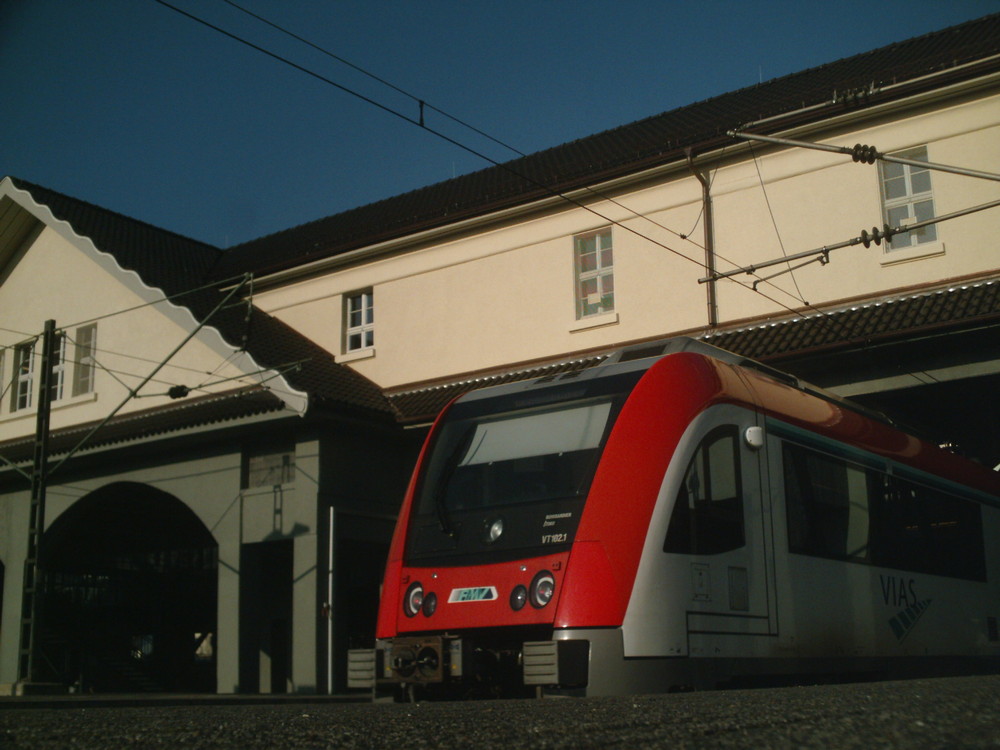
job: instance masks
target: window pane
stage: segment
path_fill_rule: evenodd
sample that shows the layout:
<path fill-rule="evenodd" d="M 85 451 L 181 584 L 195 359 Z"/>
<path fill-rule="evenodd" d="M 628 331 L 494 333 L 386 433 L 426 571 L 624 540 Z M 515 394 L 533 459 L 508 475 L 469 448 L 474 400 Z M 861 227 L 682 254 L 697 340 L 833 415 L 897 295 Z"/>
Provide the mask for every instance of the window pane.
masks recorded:
<path fill-rule="evenodd" d="M 591 253 L 581 254 L 579 257 L 579 267 L 581 274 L 595 270 L 597 266 L 597 258 L 596 253 L 592 252 Z"/>
<path fill-rule="evenodd" d="M 735 427 L 725 427 L 713 431 L 702 442 L 692 459 L 675 502 L 664 546 L 664 552 L 688 554 L 715 554 L 740 548 L 745 541 L 737 441 Z"/>
<path fill-rule="evenodd" d="M 94 377 L 96 365 L 95 359 L 96 345 L 96 324 L 76 328 L 75 336 L 75 345 L 72 394 L 76 396 L 92 392 L 94 388 Z"/>
<path fill-rule="evenodd" d="M 903 224 L 905 220 L 909 219 L 911 215 L 911 206 L 908 204 L 888 209 L 888 218 L 891 226 L 899 226 Z"/>
<path fill-rule="evenodd" d="M 580 282 L 581 295 L 585 302 L 587 297 L 598 293 L 598 282 L 597 278 L 592 278 L 590 279 L 585 279 Z"/>
<path fill-rule="evenodd" d="M 711 500 L 723 500 L 736 495 L 737 479 L 734 472 L 736 466 L 733 451 L 734 447 L 731 440 L 719 440 L 709 446 L 709 465 L 713 468 L 711 492 Z"/>
<path fill-rule="evenodd" d="M 929 192 L 931 189 L 931 183 L 930 172 L 925 169 L 911 173 L 911 178 L 912 192 L 915 194 Z"/>
<path fill-rule="evenodd" d="M 902 178 L 904 173 L 904 165 L 894 162 L 883 162 L 883 173 L 884 177 L 887 181 L 891 179 Z"/>
<path fill-rule="evenodd" d="M 917 221 L 924 221 L 934 218 L 933 201 L 929 200 L 913 203 L 914 214 Z"/>
<path fill-rule="evenodd" d="M 607 269 L 612 267 L 613 263 L 613 250 L 610 248 L 601 251 L 601 265 L 602 269 Z"/>
<path fill-rule="evenodd" d="M 885 196 L 887 200 L 892 200 L 901 198 L 906 195 L 906 186 L 904 178 L 901 175 L 900 177 L 886 180 L 884 184 L 885 192 Z"/>
<path fill-rule="evenodd" d="M 11 406 L 12 411 L 29 408 L 32 403 L 33 377 L 34 367 L 34 342 L 29 342 L 16 347 L 14 351 L 14 368 L 12 389 Z"/>
<path fill-rule="evenodd" d="M 581 254 L 588 253 L 595 253 L 597 246 L 597 237 L 592 235 L 587 237 L 577 238 L 577 246 L 578 250 Z"/>
<path fill-rule="evenodd" d="M 785 495 L 789 551 L 797 553 L 839 559 L 866 559 L 868 554 L 870 476 L 863 470 L 838 459 L 786 443 L 783 451 L 785 478 Z"/>

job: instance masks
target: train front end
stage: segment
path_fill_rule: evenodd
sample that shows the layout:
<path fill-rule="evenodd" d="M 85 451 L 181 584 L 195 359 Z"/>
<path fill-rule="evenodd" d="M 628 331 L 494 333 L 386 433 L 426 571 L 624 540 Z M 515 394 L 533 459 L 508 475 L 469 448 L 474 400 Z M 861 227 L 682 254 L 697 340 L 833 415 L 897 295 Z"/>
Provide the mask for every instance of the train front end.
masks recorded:
<path fill-rule="evenodd" d="M 467 394 L 444 411 L 428 437 L 401 511 L 386 569 L 378 621 L 376 649 L 350 652 L 349 686 L 396 685 L 406 691 L 460 697 L 475 695 L 529 695 L 539 687 L 583 688 L 588 681 L 589 643 L 553 637 L 573 606 L 559 606 L 572 575 L 591 584 L 610 579 L 606 563 L 586 560 L 588 550 L 574 546 L 589 492 L 612 428 L 643 368 L 627 368 L 617 373 L 586 371 L 548 383 L 516 383 Z M 587 607 L 600 612 L 601 602 L 590 601 Z"/>

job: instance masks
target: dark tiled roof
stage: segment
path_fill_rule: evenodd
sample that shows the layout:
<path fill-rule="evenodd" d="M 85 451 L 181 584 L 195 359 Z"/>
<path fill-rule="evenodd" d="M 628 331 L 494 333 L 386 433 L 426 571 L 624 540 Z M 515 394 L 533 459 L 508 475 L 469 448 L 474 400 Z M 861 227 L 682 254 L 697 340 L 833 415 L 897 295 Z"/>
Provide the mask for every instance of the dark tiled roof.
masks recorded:
<path fill-rule="evenodd" d="M 55 217 L 70 224 L 78 234 L 90 238 L 98 249 L 111 253 L 123 268 L 139 272 L 143 270 L 153 271 L 158 286 L 170 296 L 192 288 L 192 280 L 201 285 L 222 254 L 220 249 L 188 238 L 11 176 L 14 186 L 30 193 L 35 201 L 48 207 Z"/>
<path fill-rule="evenodd" d="M 812 352 L 875 343 L 926 330 L 944 330 L 1000 320 L 1000 280 L 988 280 L 917 294 L 863 303 L 832 311 L 794 318 L 703 336 L 704 341 L 753 359 L 775 362 L 792 355 L 799 356 Z"/>
<path fill-rule="evenodd" d="M 839 113 L 870 106 L 1000 68 L 1000 59 L 987 59 L 1000 54 L 1000 18 L 998 14 L 726 94 L 441 183 L 315 221 L 231 248 L 216 270 L 224 276 L 246 270 L 264 273 L 285 269 L 425 229 L 436 227 L 684 158 L 685 148 L 707 149 L 733 143 L 726 131 L 747 123 L 798 112 L 796 122 L 817 121 Z M 768 127 L 756 126 L 754 132 L 768 133 Z M 806 113 L 800 110 L 820 105 Z M 787 118 L 779 127 L 789 127 Z"/>
<path fill-rule="evenodd" d="M 199 321 L 204 321 L 224 297 L 214 286 L 209 286 L 209 273 L 220 257 L 219 249 L 152 226 L 145 223 L 12 177 L 14 186 L 30 193 L 35 201 L 48 207 L 56 218 L 67 222 L 77 234 L 90 238 L 98 249 L 113 256 L 122 268 L 136 272 L 146 285 L 160 289 L 176 303 L 188 307 Z M 234 347 L 246 349 L 256 362 L 264 367 L 282 369 L 289 384 L 334 407 L 393 416 L 393 410 L 376 385 L 354 371 L 335 362 L 331 354 L 280 321 L 252 306 L 248 322 L 246 305 L 226 306 L 214 314 L 209 323 Z M 285 372 L 284 365 L 299 363 L 295 369 Z"/>
<path fill-rule="evenodd" d="M 960 329 L 1000 320 L 1000 280 L 995 279 L 916 294 L 870 302 L 834 310 L 697 337 L 715 346 L 752 359 L 779 364 L 782 359 L 807 353 L 876 343 L 930 330 Z M 591 357 L 391 394 L 389 397 L 406 422 L 429 422 L 453 399 L 475 389 L 514 381 L 527 380 L 579 370 L 599 364 L 607 355 L 596 355 Z"/>
<path fill-rule="evenodd" d="M 197 425 L 218 424 L 246 419 L 263 414 L 280 412 L 285 406 L 279 397 L 259 387 L 251 387 L 179 401 L 175 405 L 157 407 L 117 416 L 100 428 L 86 445 L 86 450 L 167 434 Z M 95 421 L 51 432 L 49 440 L 49 454 L 55 458 L 72 450 L 99 422 Z M 30 461 L 33 455 L 34 436 L 1 442 L 0 452 L 9 461 L 16 463 Z"/>

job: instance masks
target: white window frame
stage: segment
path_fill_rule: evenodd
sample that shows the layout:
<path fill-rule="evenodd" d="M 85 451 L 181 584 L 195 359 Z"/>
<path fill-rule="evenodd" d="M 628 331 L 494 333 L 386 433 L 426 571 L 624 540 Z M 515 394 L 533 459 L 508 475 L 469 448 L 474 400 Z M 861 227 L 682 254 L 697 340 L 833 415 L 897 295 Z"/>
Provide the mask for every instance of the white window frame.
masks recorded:
<path fill-rule="evenodd" d="M 74 397 L 91 393 L 95 391 L 96 360 L 96 323 L 76 328 L 74 342 L 74 360 L 72 393 Z"/>
<path fill-rule="evenodd" d="M 344 295 L 344 353 L 357 352 L 374 349 L 374 307 L 373 290 L 369 289 Z"/>
<path fill-rule="evenodd" d="M 611 226 L 602 229 L 574 236 L 574 260 L 576 317 L 581 320 L 594 316 L 615 312 L 613 239 Z M 594 239 L 593 250 L 587 243 Z M 585 258 L 593 254 L 592 263 Z"/>
<path fill-rule="evenodd" d="M 884 222 L 892 227 L 929 219 L 935 216 L 930 169 L 880 160 L 879 169 L 880 193 Z M 938 241 L 936 224 L 914 230 L 897 234 L 885 246 L 886 253 L 905 249 Z M 927 146 L 920 146 L 890 155 L 920 161 L 928 161 Z M 902 188 L 902 192 L 889 198 L 889 181 Z"/>
<path fill-rule="evenodd" d="M 34 377 L 34 352 L 37 338 L 17 345 L 13 349 L 14 353 L 11 388 L 11 412 L 23 411 L 32 407 L 33 403 Z"/>
<path fill-rule="evenodd" d="M 50 401 L 57 401 L 62 399 L 63 395 L 65 376 L 65 371 L 66 337 L 64 333 L 60 332 L 54 335 L 51 368 L 50 397 Z"/>

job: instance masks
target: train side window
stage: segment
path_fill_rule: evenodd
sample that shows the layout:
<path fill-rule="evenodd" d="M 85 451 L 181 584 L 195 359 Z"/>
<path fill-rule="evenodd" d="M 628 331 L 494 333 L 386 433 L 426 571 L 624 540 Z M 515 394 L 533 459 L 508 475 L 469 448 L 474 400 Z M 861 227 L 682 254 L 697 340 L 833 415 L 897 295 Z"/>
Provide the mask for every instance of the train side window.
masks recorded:
<path fill-rule="evenodd" d="M 878 534 L 873 552 L 873 562 L 884 566 L 972 580 L 985 580 L 985 560 L 981 511 L 978 504 L 908 481 L 894 477 L 887 479 L 877 514 Z"/>
<path fill-rule="evenodd" d="M 736 426 L 725 426 L 712 431 L 700 444 L 688 467 L 674 506 L 664 545 L 664 552 L 688 554 L 717 554 L 742 547 L 745 542 L 739 455 L 738 432 Z"/>
<path fill-rule="evenodd" d="M 796 553 L 838 559 L 867 560 L 869 552 L 870 518 L 869 499 L 876 477 L 867 471 L 844 461 L 785 442 L 783 449 L 785 498 L 789 551 Z"/>

